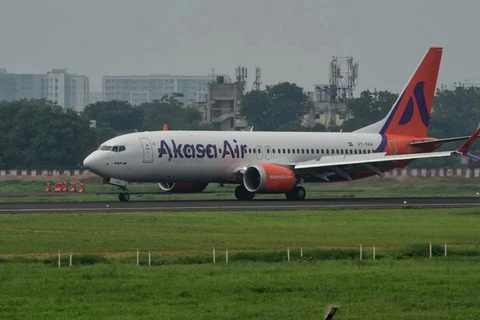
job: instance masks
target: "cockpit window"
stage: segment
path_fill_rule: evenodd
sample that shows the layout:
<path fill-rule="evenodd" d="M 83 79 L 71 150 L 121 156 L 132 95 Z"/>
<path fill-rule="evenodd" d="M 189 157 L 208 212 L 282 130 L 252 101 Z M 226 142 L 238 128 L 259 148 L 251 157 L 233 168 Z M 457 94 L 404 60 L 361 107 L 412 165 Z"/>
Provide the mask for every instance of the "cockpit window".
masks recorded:
<path fill-rule="evenodd" d="M 107 151 L 120 152 L 127 150 L 125 146 L 100 146 L 97 150 Z"/>
<path fill-rule="evenodd" d="M 112 149 L 113 152 L 121 152 L 126 150 L 125 146 L 114 146 Z"/>

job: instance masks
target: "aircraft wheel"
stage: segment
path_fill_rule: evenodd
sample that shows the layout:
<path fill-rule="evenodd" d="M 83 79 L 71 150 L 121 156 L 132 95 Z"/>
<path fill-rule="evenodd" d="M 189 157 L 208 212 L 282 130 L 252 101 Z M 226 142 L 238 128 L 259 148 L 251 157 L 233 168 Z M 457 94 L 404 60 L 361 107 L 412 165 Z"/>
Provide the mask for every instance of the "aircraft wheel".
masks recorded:
<path fill-rule="evenodd" d="M 251 200 L 254 198 L 255 194 L 250 192 L 242 185 L 239 185 L 235 190 L 235 197 L 239 200 Z"/>
<path fill-rule="evenodd" d="M 287 200 L 302 200 L 305 198 L 306 194 L 306 192 L 304 188 L 300 186 L 296 186 L 295 188 L 285 194 Z"/>
<path fill-rule="evenodd" d="M 119 194 L 119 199 L 120 201 L 124 201 L 125 202 L 130 200 L 130 194 L 127 192 L 123 192 Z"/>
<path fill-rule="evenodd" d="M 306 192 L 305 188 L 301 187 L 302 186 L 298 186 L 294 189 L 295 195 L 296 200 L 301 200 L 305 199 L 306 195 Z"/>

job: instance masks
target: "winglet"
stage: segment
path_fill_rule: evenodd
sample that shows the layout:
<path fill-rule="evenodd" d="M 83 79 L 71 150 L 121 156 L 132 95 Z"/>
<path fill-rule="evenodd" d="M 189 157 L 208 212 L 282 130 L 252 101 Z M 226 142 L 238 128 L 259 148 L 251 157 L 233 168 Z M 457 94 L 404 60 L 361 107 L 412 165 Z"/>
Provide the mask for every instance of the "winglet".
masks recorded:
<path fill-rule="evenodd" d="M 480 133 L 480 124 L 479 126 L 473 135 L 471 135 L 467 141 L 461 146 L 457 149 L 457 152 L 461 153 L 463 155 L 472 159 L 480 162 L 480 157 L 477 156 L 470 153 L 469 151 L 474 142 L 478 137 Z"/>
<path fill-rule="evenodd" d="M 168 130 L 168 126 L 169 125 L 165 124 L 163 126 L 163 131 L 167 131 Z"/>

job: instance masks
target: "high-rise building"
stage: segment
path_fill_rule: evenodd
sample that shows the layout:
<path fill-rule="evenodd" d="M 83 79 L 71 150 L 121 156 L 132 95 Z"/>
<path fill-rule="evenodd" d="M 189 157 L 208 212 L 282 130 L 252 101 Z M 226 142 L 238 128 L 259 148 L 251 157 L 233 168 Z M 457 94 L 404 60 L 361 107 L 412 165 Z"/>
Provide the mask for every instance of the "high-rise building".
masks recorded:
<path fill-rule="evenodd" d="M 0 69 L 0 100 L 9 101 L 14 101 L 24 99 L 46 99 L 66 108 L 72 108 L 79 111 L 83 109 L 89 102 L 89 81 L 87 77 L 75 74 L 68 73 L 66 69 L 55 69 L 45 74 L 20 74 L 8 73 L 6 69 Z"/>
<path fill-rule="evenodd" d="M 119 100 L 126 101 L 134 105 L 161 99 L 165 94 L 179 93 L 183 93 L 183 98 L 178 99 L 184 103 L 191 102 L 206 102 L 207 90 L 208 83 L 212 81 L 212 76 L 185 76 L 163 75 L 151 75 L 147 76 L 103 76 L 103 101 Z M 232 82 L 228 76 L 223 76 L 226 83 Z"/>
<path fill-rule="evenodd" d="M 75 74 L 70 74 L 67 69 L 51 69 L 53 70 L 47 73 L 47 99 L 54 102 L 63 107 L 74 109 L 81 112 L 89 102 L 89 81 L 87 77 Z"/>
<path fill-rule="evenodd" d="M 1 68 L 0 71 L 0 101 L 13 101 L 23 99 L 40 99 L 45 98 L 45 89 L 44 85 L 45 75 L 37 74 L 16 74 L 8 73 L 7 69 Z"/>

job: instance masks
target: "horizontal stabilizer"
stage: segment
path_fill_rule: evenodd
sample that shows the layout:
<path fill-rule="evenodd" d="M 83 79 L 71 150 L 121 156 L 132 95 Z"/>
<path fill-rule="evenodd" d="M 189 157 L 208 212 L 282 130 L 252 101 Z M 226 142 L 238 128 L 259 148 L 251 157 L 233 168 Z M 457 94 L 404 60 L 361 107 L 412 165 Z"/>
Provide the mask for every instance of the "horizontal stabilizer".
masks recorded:
<path fill-rule="evenodd" d="M 471 137 L 469 136 L 463 136 L 459 137 L 455 137 L 438 139 L 425 141 L 419 141 L 411 142 L 410 145 L 416 147 L 421 147 L 430 145 L 441 144 L 450 142 L 454 142 L 459 141 L 466 140 Z"/>

